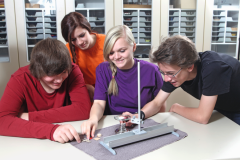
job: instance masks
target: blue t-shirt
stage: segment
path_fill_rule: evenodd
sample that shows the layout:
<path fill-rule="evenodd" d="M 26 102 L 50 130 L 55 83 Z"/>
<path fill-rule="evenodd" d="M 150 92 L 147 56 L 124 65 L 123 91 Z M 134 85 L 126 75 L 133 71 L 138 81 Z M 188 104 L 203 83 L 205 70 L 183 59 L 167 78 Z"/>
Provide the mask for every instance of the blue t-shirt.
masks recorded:
<path fill-rule="evenodd" d="M 163 80 L 157 66 L 151 63 L 141 60 L 134 59 L 134 64 L 132 68 L 127 70 L 121 70 L 117 68 L 117 72 L 115 76 L 116 81 L 118 85 L 118 96 L 110 95 L 107 94 L 109 84 L 112 78 L 112 73 L 109 62 L 104 62 L 99 65 L 96 69 L 96 79 L 94 96 L 94 100 L 105 100 L 106 102 L 105 114 L 121 114 L 127 111 L 131 113 L 134 113 L 138 111 L 138 85 L 137 62 L 140 61 L 140 72 L 141 104 L 141 108 L 146 104 L 154 99 L 156 95 L 157 95 L 163 84 Z"/>

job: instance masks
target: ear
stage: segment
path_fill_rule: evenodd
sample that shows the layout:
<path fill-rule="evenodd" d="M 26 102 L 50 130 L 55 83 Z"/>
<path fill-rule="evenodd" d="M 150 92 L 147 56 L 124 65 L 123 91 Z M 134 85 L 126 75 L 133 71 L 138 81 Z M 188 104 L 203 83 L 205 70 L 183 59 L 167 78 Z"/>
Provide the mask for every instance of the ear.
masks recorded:
<path fill-rule="evenodd" d="M 191 65 L 191 66 L 187 68 L 188 73 L 189 72 L 193 72 L 192 71 L 194 68 L 194 64 Z"/>
<path fill-rule="evenodd" d="M 136 48 L 136 43 L 134 43 L 133 48 L 133 52 L 135 52 Z"/>

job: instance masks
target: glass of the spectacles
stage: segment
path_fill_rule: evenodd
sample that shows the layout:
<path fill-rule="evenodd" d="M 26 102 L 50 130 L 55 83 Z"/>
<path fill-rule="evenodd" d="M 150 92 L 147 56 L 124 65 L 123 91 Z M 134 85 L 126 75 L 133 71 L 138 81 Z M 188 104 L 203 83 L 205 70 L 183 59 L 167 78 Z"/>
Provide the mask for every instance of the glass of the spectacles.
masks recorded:
<path fill-rule="evenodd" d="M 159 68 L 159 70 L 162 75 L 165 75 L 169 77 L 170 78 L 175 78 L 178 73 L 182 70 L 182 68 L 179 70 L 174 74 L 167 74 L 163 73 Z"/>

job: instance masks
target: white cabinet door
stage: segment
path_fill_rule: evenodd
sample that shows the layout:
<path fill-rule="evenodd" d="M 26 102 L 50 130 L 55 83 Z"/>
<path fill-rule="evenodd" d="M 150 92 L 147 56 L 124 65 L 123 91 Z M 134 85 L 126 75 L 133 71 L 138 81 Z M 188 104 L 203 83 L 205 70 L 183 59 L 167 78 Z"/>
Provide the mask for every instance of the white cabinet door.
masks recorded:
<path fill-rule="evenodd" d="M 4 0 L 4 4 L 0 4 L 1 5 L 5 7 L 1 8 L 0 9 L 0 98 L 1 98 L 7 83 L 9 80 L 11 75 L 19 68 L 18 57 L 16 30 L 15 15 L 14 4 L 14 0 Z"/>
<path fill-rule="evenodd" d="M 59 0 L 37 1 L 33 1 L 36 3 L 31 3 L 27 0 L 17 0 L 15 2 L 16 10 L 17 33 L 19 48 L 19 59 L 21 67 L 29 64 L 31 56 L 31 52 L 36 43 L 42 40 L 47 38 L 51 38 L 60 40 L 64 42 L 63 38 L 62 38 L 60 25 L 61 21 L 65 14 L 65 0 Z"/>

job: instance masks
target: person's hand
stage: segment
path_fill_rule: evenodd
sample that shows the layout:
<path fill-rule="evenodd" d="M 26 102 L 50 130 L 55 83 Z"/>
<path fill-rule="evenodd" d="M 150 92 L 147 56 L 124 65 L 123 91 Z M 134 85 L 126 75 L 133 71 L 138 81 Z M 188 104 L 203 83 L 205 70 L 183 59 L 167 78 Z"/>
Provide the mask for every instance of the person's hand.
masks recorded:
<path fill-rule="evenodd" d="M 18 117 L 20 118 L 28 121 L 29 119 L 29 113 L 25 113 L 23 112 L 19 114 Z"/>
<path fill-rule="evenodd" d="M 93 103 L 94 92 L 95 88 L 91 85 L 87 84 L 86 85 L 89 95 L 91 103 L 92 101 Z"/>
<path fill-rule="evenodd" d="M 93 136 L 94 138 L 94 134 L 96 129 L 98 125 L 98 120 L 90 119 L 82 123 L 81 128 L 82 134 L 86 134 L 88 140 L 90 137 L 90 133 L 92 138 Z"/>
<path fill-rule="evenodd" d="M 67 143 L 65 142 L 72 141 L 75 137 L 75 140 L 79 143 L 81 142 L 79 134 L 77 132 L 73 126 L 69 124 L 65 124 L 67 125 L 62 125 L 58 127 L 55 131 L 53 135 L 54 140 L 61 143 Z"/>
<path fill-rule="evenodd" d="M 174 111 L 176 107 L 180 107 L 181 105 L 177 103 L 174 103 L 171 107 L 169 111 L 170 112 L 174 112 Z"/>
<path fill-rule="evenodd" d="M 129 112 L 124 112 L 123 111 L 122 116 L 126 116 L 126 115 L 131 117 L 131 119 L 134 115 L 137 119 L 138 118 L 138 114 L 133 114 Z M 126 126 L 129 127 L 133 125 L 133 122 L 132 124 L 130 119 L 127 123 L 126 121 Z"/>

